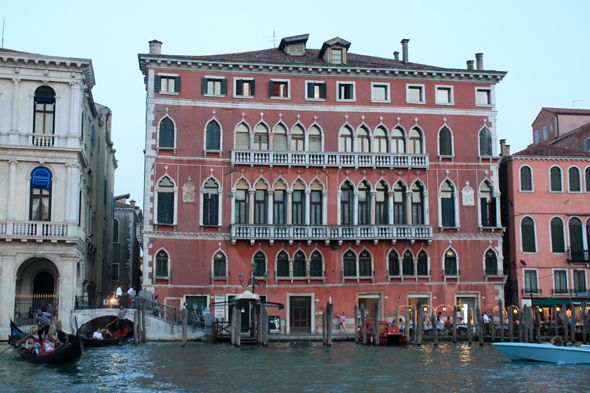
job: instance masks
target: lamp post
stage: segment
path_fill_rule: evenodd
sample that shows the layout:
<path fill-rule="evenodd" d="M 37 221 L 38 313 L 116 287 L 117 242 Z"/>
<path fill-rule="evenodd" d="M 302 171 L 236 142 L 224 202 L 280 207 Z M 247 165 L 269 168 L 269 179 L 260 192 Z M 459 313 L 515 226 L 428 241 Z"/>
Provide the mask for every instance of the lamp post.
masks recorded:
<path fill-rule="evenodd" d="M 257 286 L 262 288 L 265 287 L 269 276 L 267 271 L 263 275 L 263 281 L 255 277 L 255 273 L 257 266 L 255 262 L 252 262 L 251 266 L 250 277 L 247 283 L 244 285 L 244 273 L 240 272 L 239 275 L 239 279 L 240 285 L 244 288 L 248 288 L 246 287 L 252 286 L 252 293 L 255 294 L 255 287 Z"/>

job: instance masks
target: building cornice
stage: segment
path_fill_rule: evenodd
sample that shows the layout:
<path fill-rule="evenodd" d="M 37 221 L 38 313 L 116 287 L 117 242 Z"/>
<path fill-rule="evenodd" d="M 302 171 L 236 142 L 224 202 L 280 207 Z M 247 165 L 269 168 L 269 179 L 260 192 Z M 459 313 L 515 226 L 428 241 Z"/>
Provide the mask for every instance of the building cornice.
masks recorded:
<path fill-rule="evenodd" d="M 501 160 L 504 161 L 520 160 L 543 161 L 590 161 L 590 156 L 585 157 L 581 156 L 577 157 L 557 156 L 511 156 Z"/>

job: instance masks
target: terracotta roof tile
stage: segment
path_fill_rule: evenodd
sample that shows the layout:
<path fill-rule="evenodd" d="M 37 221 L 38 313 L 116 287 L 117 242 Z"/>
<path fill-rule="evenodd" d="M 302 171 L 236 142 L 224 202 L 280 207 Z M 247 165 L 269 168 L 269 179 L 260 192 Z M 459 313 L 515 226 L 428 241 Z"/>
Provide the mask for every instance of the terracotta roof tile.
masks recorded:
<path fill-rule="evenodd" d="M 543 110 L 558 114 L 571 114 L 576 115 L 574 114 L 586 115 L 590 115 L 590 109 L 580 109 L 560 108 L 551 108 L 543 107 L 542 110 Z"/>
<path fill-rule="evenodd" d="M 519 156 L 542 157 L 586 157 L 590 158 L 590 152 L 586 152 L 541 144 L 536 144 L 531 146 L 530 146 L 523 150 L 518 152 L 511 155 L 512 157 Z"/>

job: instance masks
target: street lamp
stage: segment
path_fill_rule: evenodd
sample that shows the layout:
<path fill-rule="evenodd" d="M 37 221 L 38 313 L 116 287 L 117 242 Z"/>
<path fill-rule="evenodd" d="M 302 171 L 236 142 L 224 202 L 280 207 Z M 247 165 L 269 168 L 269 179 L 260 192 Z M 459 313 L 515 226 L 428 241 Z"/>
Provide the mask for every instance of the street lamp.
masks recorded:
<path fill-rule="evenodd" d="M 263 273 L 263 280 L 258 279 L 255 277 L 255 273 L 257 266 L 255 262 L 252 262 L 251 266 L 250 277 L 246 284 L 244 284 L 244 273 L 240 272 L 239 275 L 239 279 L 240 285 L 244 288 L 252 286 L 252 292 L 254 295 L 256 286 L 261 287 L 265 287 L 269 276 L 268 272 Z"/>

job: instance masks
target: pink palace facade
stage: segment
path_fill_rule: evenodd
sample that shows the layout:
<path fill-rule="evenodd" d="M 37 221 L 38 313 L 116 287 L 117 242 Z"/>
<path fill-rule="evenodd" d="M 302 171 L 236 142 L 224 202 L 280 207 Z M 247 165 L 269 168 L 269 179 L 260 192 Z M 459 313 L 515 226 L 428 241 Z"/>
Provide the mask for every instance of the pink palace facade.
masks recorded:
<path fill-rule="evenodd" d="M 363 304 L 371 310 L 378 302 L 381 318 L 392 318 L 397 307 L 407 305 L 437 306 L 459 304 L 490 308 L 504 297 L 504 274 L 500 217 L 495 86 L 507 73 L 484 69 L 482 53 L 464 69 L 450 69 L 411 63 L 408 57 L 408 40 L 402 40 L 402 57 L 384 58 L 349 53 L 350 43 L 338 37 L 323 43 L 321 49 L 307 49 L 308 35 L 283 38 L 278 48 L 250 52 L 205 56 L 161 54 L 162 42 L 150 41 L 150 53 L 138 55 L 147 90 L 145 164 L 143 287 L 168 305 L 202 308 L 244 292 L 238 275 L 244 272 L 247 281 L 254 262 L 256 277 L 268 283 L 255 291 L 265 300 L 285 304 L 285 309 L 272 311 L 281 317 L 284 333 L 313 333 L 319 330 L 323 308 L 328 300 L 352 318 L 354 306 Z M 219 308 L 215 315 L 228 317 L 228 310 Z"/>

